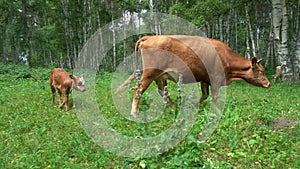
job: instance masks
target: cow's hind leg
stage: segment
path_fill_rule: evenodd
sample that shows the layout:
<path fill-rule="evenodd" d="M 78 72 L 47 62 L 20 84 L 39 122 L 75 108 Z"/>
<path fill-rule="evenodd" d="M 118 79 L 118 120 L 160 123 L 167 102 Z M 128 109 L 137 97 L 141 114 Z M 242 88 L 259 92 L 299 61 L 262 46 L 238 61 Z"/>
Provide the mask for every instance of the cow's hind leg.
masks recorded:
<path fill-rule="evenodd" d="M 139 101 L 142 96 L 142 95 L 147 88 L 148 88 L 152 81 L 152 79 L 144 79 L 144 80 L 142 79 L 141 83 L 143 84 L 138 88 L 137 86 L 135 89 L 134 96 L 132 104 L 131 115 L 134 117 L 138 116 L 137 115 Z"/>
<path fill-rule="evenodd" d="M 209 84 L 207 83 L 201 82 L 201 87 L 202 95 L 199 101 L 199 102 L 196 103 L 197 108 L 202 102 L 208 98 L 209 92 Z"/>
<path fill-rule="evenodd" d="M 136 86 L 134 90 L 134 96 L 132 104 L 131 115 L 134 117 L 138 116 L 137 115 L 139 101 L 142 96 L 142 95 L 149 86 L 153 80 L 154 78 L 150 75 L 155 75 L 155 71 L 147 69 L 145 70 L 144 71 L 141 80 L 141 84 Z M 147 75 L 149 76 L 144 76 Z"/>

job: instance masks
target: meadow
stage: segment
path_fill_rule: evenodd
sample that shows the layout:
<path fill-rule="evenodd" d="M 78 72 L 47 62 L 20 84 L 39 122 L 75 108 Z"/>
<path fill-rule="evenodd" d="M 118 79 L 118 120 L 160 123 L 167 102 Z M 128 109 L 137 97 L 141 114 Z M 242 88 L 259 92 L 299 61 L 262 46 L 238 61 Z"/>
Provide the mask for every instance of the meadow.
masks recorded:
<path fill-rule="evenodd" d="M 63 109 L 59 109 L 51 104 L 51 93 L 49 85 L 49 72 L 52 68 L 30 68 L 20 65 L 8 65 L 0 64 L 0 168 L 109 168 L 222 168 L 300 168 L 300 127 L 299 123 L 300 117 L 300 84 L 279 82 L 273 83 L 271 88 L 265 89 L 253 86 L 241 81 L 235 82 L 226 88 L 227 94 L 225 109 L 217 128 L 211 136 L 204 142 L 199 142 L 199 136 L 205 120 L 205 113 L 210 109 L 211 97 L 200 106 L 196 122 L 183 140 L 168 151 L 148 158 L 134 158 L 115 155 L 94 142 L 86 133 L 76 115 L 76 107 L 67 112 Z M 166 129 L 174 122 L 177 116 L 175 112 L 168 108 L 160 118 L 148 124 L 144 123 L 136 123 L 125 118 L 117 111 L 112 101 L 111 84 L 113 73 L 105 72 L 99 72 L 96 77 L 95 92 L 99 108 L 110 126 L 120 133 L 133 137 L 137 136 L 148 137 L 154 136 Z M 149 99 L 145 93 L 145 100 Z"/>

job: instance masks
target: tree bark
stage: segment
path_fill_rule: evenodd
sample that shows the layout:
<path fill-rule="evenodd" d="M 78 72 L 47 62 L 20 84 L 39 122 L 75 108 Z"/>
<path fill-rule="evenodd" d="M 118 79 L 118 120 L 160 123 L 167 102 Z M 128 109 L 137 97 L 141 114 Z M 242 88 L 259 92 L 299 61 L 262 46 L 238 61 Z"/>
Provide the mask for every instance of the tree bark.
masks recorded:
<path fill-rule="evenodd" d="M 274 38 L 276 46 L 276 57 L 278 58 L 278 62 L 282 68 L 282 74 L 285 80 L 291 80 L 292 76 L 292 71 L 290 59 L 288 56 L 288 43 L 287 45 L 288 39 L 287 32 L 288 24 L 288 20 L 285 0 L 272 0 L 272 5 L 273 11 L 272 9 L 273 19 L 273 24 Z"/>
<path fill-rule="evenodd" d="M 219 31 L 220 41 L 224 42 L 223 31 L 223 18 L 221 17 L 219 17 L 218 22 L 219 27 Z"/>
<path fill-rule="evenodd" d="M 250 20 L 250 19 L 247 6 L 245 8 L 246 18 L 248 26 L 249 31 L 248 31 L 250 36 L 252 51 L 252 55 L 255 56 L 256 56 L 256 48 L 255 43 L 254 34 Z"/>
<path fill-rule="evenodd" d="M 31 49 L 30 45 L 31 39 L 31 33 L 28 21 L 28 4 L 26 0 L 22 0 L 22 11 L 23 27 L 25 35 L 24 39 L 25 43 L 25 53 L 27 60 L 27 62 L 28 66 L 32 66 L 31 59 Z"/>
<path fill-rule="evenodd" d="M 287 80 L 291 80 L 292 78 L 292 70 L 291 61 L 288 55 L 289 55 L 288 48 L 288 20 L 286 4 L 285 0 L 281 0 L 282 12 L 282 17 L 281 34 L 281 43 L 280 45 L 281 49 L 280 62 L 285 64 L 282 65 L 286 65 L 284 69 L 283 68 L 283 73 L 287 79 Z"/>
<path fill-rule="evenodd" d="M 293 70 L 294 75 L 293 75 L 295 80 L 300 81 L 300 30 L 299 32 L 300 26 L 300 21 L 299 23 L 300 15 L 300 1 L 298 1 L 298 10 L 296 20 L 296 35 L 295 48 L 294 52 L 295 51 L 293 64 L 294 72 Z"/>
<path fill-rule="evenodd" d="M 248 59 L 252 58 L 251 57 L 250 52 L 251 54 L 250 50 L 251 51 L 249 43 L 249 32 L 247 31 L 249 31 L 247 28 L 246 37 L 246 50 L 245 57 Z"/>
<path fill-rule="evenodd" d="M 113 64 L 113 70 L 115 70 L 117 66 L 117 58 L 116 58 L 117 56 L 116 51 L 117 53 L 116 48 L 116 35 L 115 28 L 116 30 L 115 26 L 114 15 L 112 12 L 112 25 L 113 41 L 113 61 L 112 66 Z M 111 1 L 111 2 L 111 8 L 113 11 L 114 7 L 113 1 Z"/>
<path fill-rule="evenodd" d="M 274 45 L 273 42 L 273 32 L 271 31 L 273 26 L 272 21 L 270 24 L 270 29 L 268 41 L 268 47 L 266 57 L 265 67 L 268 67 L 271 63 L 273 68 L 274 67 L 273 58 L 272 60 L 273 56 L 272 58 L 273 54 L 273 48 L 274 50 L 273 45 Z"/>
<path fill-rule="evenodd" d="M 5 21 L 2 25 L 2 56 L 1 61 L 6 62 L 8 58 L 7 43 L 7 31 L 6 26 L 7 28 L 8 21 L 6 18 Z"/>

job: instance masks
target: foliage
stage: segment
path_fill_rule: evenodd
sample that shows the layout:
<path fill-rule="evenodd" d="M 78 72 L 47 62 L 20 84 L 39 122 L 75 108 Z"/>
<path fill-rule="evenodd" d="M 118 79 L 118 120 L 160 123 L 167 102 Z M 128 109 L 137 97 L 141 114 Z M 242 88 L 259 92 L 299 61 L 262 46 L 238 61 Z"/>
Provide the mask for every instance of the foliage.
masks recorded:
<path fill-rule="evenodd" d="M 2 34 L 0 34 L 0 61 L 6 63 L 10 62 L 15 63 L 27 62 L 31 66 L 39 66 L 60 65 L 60 67 L 66 67 L 73 68 L 79 53 L 89 38 L 97 31 L 105 25 L 117 20 L 123 16 L 130 20 L 130 29 L 137 30 L 144 28 L 140 25 L 138 25 L 137 20 L 145 21 L 143 14 L 150 11 L 167 14 L 175 15 L 188 21 L 194 24 L 202 30 L 207 37 L 219 39 L 225 42 L 237 52 L 243 55 L 248 51 L 255 53 L 261 58 L 266 59 L 266 64 L 271 65 L 272 69 L 278 65 L 274 52 L 274 45 L 275 41 L 272 36 L 272 3 L 268 1 L 233 0 L 229 1 L 211 0 L 179 0 L 165 1 L 127 0 L 123 1 L 117 0 L 113 0 L 93 1 L 89 0 L 81 1 L 44 1 L 40 0 L 18 1 L 2 0 L 0 3 L 1 14 L 0 19 L 0 27 Z M 297 18 L 299 15 L 299 5 L 298 1 L 294 0 L 286 2 L 289 13 L 288 38 L 289 51 L 294 51 L 297 46 L 299 33 L 298 29 L 299 25 Z M 137 39 L 128 38 L 121 44 L 114 44 L 117 50 L 102 54 L 107 56 L 105 63 L 107 70 L 114 70 L 119 63 L 122 62 L 128 53 L 132 53 L 133 49 L 132 45 Z M 164 25 L 163 20 L 156 23 L 153 19 L 143 26 L 153 30 L 156 26 L 160 29 L 162 33 L 168 33 L 170 29 L 168 25 Z M 103 35 L 104 43 L 110 43 L 117 37 L 124 36 L 118 33 L 115 37 L 107 37 Z M 109 31 L 117 30 L 123 23 L 115 23 L 114 28 Z M 245 14 L 246 8 L 249 14 L 249 19 L 247 19 Z M 290 52 L 292 62 L 295 52 Z M 249 35 L 253 35 L 253 39 L 249 39 Z M 106 47 L 99 44 L 99 48 Z M 251 27 L 253 32 L 249 32 Z M 247 26 L 249 22 L 251 26 Z M 249 45 L 251 41 L 253 44 Z"/>
<path fill-rule="evenodd" d="M 298 96 L 300 92 L 299 84 L 276 83 L 269 89 L 258 88 L 242 82 L 235 82 L 227 88 L 226 108 L 217 129 L 206 142 L 197 141 L 212 99 L 205 101 L 200 107 L 198 118 L 192 129 L 184 140 L 168 152 L 149 158 L 142 159 L 138 158 L 135 159 L 117 156 L 106 151 L 101 146 L 94 143 L 85 133 L 77 118 L 74 108 L 67 113 L 63 110 L 51 105 L 51 94 L 48 82 L 50 68 L 30 68 L 19 65 L 6 65 L 0 64 L 0 83 L 1 87 L 0 108 L 0 168 L 234 168 L 299 168 L 300 127 L 299 123 L 300 101 Z M 175 119 L 174 112 L 166 113 L 158 120 L 146 125 L 127 120 L 116 111 L 112 102 L 110 87 L 113 73 L 101 72 L 96 77 L 96 94 L 99 106 L 110 125 L 117 131 L 130 136 L 135 136 L 139 135 L 150 136 L 165 129 Z"/>

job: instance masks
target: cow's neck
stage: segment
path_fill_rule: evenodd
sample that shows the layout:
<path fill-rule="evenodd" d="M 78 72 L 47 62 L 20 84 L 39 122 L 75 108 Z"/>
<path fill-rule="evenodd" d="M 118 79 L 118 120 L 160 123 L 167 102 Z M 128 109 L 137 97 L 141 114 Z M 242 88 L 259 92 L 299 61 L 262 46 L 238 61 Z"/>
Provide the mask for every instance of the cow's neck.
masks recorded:
<path fill-rule="evenodd" d="M 251 68 L 251 65 L 250 60 L 244 59 L 246 60 L 238 61 L 233 61 L 230 66 L 230 77 L 227 83 L 229 84 L 234 80 L 245 80 L 247 77 Z"/>

